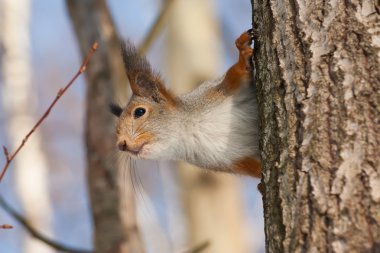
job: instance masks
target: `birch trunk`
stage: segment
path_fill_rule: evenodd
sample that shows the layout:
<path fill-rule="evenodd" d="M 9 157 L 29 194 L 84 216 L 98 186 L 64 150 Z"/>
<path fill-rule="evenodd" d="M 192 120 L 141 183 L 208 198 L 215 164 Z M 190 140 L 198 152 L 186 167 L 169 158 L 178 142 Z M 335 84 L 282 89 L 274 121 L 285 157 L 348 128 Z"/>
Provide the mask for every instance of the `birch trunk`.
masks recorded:
<path fill-rule="evenodd" d="M 380 11 L 378 1 L 276 1 L 254 0 L 254 22 L 258 34 L 255 47 L 256 77 L 259 92 L 258 96 L 261 112 L 262 154 L 265 189 L 264 198 L 266 240 L 267 252 L 380 252 L 380 66 Z"/>
<path fill-rule="evenodd" d="M 210 253 L 226 253 L 237 252 L 242 253 L 248 251 L 246 228 L 244 220 L 243 205 L 238 179 L 233 176 L 206 172 L 187 164 L 181 164 L 179 173 L 183 192 L 184 205 L 187 212 L 190 245 L 195 245 L 209 240 L 210 244 L 206 251 Z M 214 12 L 215 8 L 209 1 L 195 0 L 191 1 L 185 0 L 178 0 L 172 5 L 169 24 L 168 54 L 169 54 L 168 66 L 171 88 L 178 94 L 189 91 L 201 82 L 215 78 L 217 68 L 221 61 L 220 41 L 216 17 Z"/>
<path fill-rule="evenodd" d="M 86 73 L 88 81 L 87 95 L 86 122 L 87 167 L 89 189 L 93 214 L 94 226 L 94 240 L 95 252 L 104 253 L 117 252 L 140 253 L 145 251 L 140 237 L 136 219 L 136 208 L 133 192 L 129 188 L 122 191 L 122 184 L 127 184 L 126 187 L 130 187 L 127 182 L 122 182 L 123 177 L 120 172 L 122 168 L 118 169 L 118 164 L 116 159 L 115 136 L 114 122 L 115 118 L 108 110 L 109 104 L 115 100 L 126 101 L 120 94 L 126 94 L 127 81 L 120 53 L 120 44 L 107 6 L 105 1 L 81 0 L 67 0 L 67 5 L 80 46 L 82 55 L 86 55 L 91 45 L 96 39 L 99 43 L 99 48 L 92 59 Z M 121 203 L 121 197 L 128 203 L 124 207 Z"/>
<path fill-rule="evenodd" d="M 2 104 L 6 117 L 5 126 L 10 145 L 10 151 L 18 147 L 23 139 L 38 119 L 34 115 L 37 108 L 36 94 L 35 90 L 32 86 L 32 70 L 30 46 L 30 12 L 31 4 L 29 0 L 2 0 L 1 5 L 2 15 L 0 15 L 1 19 L 2 36 L 0 38 L 4 51 L 2 59 L 3 82 L 1 86 Z M 5 177 L 10 177 L 9 173 L 14 173 L 14 177 L 16 189 L 26 219 L 34 226 L 48 236 L 52 236 L 52 208 L 49 194 L 48 183 L 48 171 L 47 158 L 43 152 L 40 133 L 37 131 L 22 151 L 19 157 L 15 159 L 13 167 Z M 42 242 L 38 241 L 27 235 L 22 242 L 23 252 L 30 253 L 46 253 L 53 252 L 50 247 Z"/>

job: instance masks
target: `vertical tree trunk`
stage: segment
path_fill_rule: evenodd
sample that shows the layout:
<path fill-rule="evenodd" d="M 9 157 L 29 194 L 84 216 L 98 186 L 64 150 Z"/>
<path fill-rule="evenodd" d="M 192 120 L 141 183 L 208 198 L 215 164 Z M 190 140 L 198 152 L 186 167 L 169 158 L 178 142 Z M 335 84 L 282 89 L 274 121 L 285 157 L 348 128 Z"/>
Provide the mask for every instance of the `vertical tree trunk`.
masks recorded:
<path fill-rule="evenodd" d="M 248 251 L 247 236 L 243 212 L 243 206 L 238 179 L 231 175 L 206 172 L 187 164 L 181 163 L 180 168 L 180 180 L 183 187 L 183 197 L 188 219 L 188 230 L 191 246 L 207 241 L 211 242 L 206 251 L 210 253 L 226 253 L 237 252 L 242 253 Z M 182 93 L 190 91 L 202 81 L 209 80 L 215 77 L 218 65 L 221 61 L 218 41 L 220 41 L 217 26 L 216 16 L 214 12 L 215 8 L 211 3 L 200 0 L 178 0 L 173 4 L 169 22 L 168 61 L 170 82 L 176 93 Z"/>
<path fill-rule="evenodd" d="M 99 48 L 89 66 L 87 76 L 88 80 L 86 122 L 86 137 L 88 172 L 89 188 L 95 228 L 94 235 L 95 252 L 132 252 L 137 253 L 144 252 L 136 223 L 135 206 L 133 191 L 124 191 L 129 196 L 123 196 L 128 203 L 124 211 L 129 215 L 121 215 L 119 210 L 121 193 L 120 189 L 120 178 L 117 161 L 115 159 L 115 154 L 114 117 L 108 110 L 109 104 L 117 97 L 123 101 L 127 99 L 120 98 L 120 94 L 127 94 L 126 89 L 127 82 L 120 53 L 120 44 L 109 12 L 105 1 L 81 0 L 67 0 L 68 8 L 79 43 L 82 55 L 86 54 L 90 46 L 96 39 L 99 43 Z"/>
<path fill-rule="evenodd" d="M 262 151 L 263 167 L 265 226 L 267 252 L 380 252 L 380 91 L 380 27 L 379 4 L 375 1 L 276 1 L 254 0 L 254 22 L 258 34 L 255 46 L 256 76 L 261 117 Z"/>
<path fill-rule="evenodd" d="M 1 3 L 1 35 L 0 40 L 4 50 L 4 55 L 1 55 L 3 77 L 3 81 L 1 87 L 1 100 L 6 116 L 5 124 L 9 139 L 11 149 L 18 147 L 25 135 L 38 120 L 34 115 L 37 108 L 37 101 L 32 97 L 36 95 L 32 86 L 32 69 L 30 46 L 31 41 L 30 36 L 30 12 L 31 4 L 29 0 L 16 1 L 10 0 L 3 0 Z M 45 234 L 52 236 L 52 208 L 49 193 L 49 187 L 47 158 L 42 148 L 40 132 L 36 132 L 33 136 L 28 144 L 23 150 L 20 159 L 16 159 L 12 170 L 14 174 L 16 190 L 26 217 L 31 223 Z M 26 235 L 22 245 L 23 252 L 30 253 L 38 252 L 43 253 L 49 253 L 53 251 L 49 246 Z"/>

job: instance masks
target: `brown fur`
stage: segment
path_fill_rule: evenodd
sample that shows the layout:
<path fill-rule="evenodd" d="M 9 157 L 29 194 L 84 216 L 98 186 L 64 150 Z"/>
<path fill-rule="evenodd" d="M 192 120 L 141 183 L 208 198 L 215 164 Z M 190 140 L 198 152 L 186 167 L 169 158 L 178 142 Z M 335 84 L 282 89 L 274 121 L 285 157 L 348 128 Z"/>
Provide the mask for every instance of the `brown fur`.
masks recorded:
<path fill-rule="evenodd" d="M 238 161 L 233 164 L 231 169 L 236 172 L 237 172 L 241 174 L 245 174 L 253 177 L 260 178 L 261 176 L 261 171 L 260 162 L 257 160 L 251 157 L 247 157 L 240 160 Z"/>
<path fill-rule="evenodd" d="M 221 84 L 219 88 L 223 90 L 228 93 L 233 93 L 239 90 L 241 86 L 252 78 L 252 68 L 250 62 L 250 60 L 253 54 L 253 50 L 250 46 L 251 42 L 251 36 L 247 33 L 243 33 L 235 42 L 236 46 L 239 51 L 239 57 L 238 62 L 231 67 L 227 72 L 224 79 Z"/>
<path fill-rule="evenodd" d="M 125 151 L 136 151 L 141 149 L 142 147 L 143 146 L 153 139 L 153 135 L 151 133 L 147 132 L 143 134 L 142 134 L 135 138 L 134 139 L 130 138 L 127 135 L 123 136 L 125 135 L 121 136 L 124 138 L 118 138 L 117 142 L 119 146 L 125 143 L 125 144 L 127 148 Z"/>
<path fill-rule="evenodd" d="M 158 85 L 158 89 L 160 94 L 164 97 L 166 101 L 170 108 L 171 107 L 175 107 L 176 105 L 176 101 L 175 97 L 171 92 L 170 90 L 166 89 L 164 85 L 159 77 L 160 76 L 156 76 L 155 81 Z"/>

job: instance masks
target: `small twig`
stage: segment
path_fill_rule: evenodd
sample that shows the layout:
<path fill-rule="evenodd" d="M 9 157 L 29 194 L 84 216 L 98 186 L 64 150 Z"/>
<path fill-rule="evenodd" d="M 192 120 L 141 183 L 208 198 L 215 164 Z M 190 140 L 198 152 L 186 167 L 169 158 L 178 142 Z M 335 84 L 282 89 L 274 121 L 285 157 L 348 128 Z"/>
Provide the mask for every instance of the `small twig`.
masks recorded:
<path fill-rule="evenodd" d="M 10 157 L 9 159 L 9 153 L 6 147 L 4 145 L 3 147 L 4 154 L 5 156 L 7 161 L 9 161 Z"/>
<path fill-rule="evenodd" d="M 206 241 L 198 245 L 193 248 L 186 251 L 183 253 L 199 253 L 201 252 L 210 246 L 210 242 L 208 241 Z"/>
<path fill-rule="evenodd" d="M 150 29 L 143 41 L 138 48 L 138 52 L 143 55 L 146 54 L 146 53 L 151 46 L 151 45 L 154 41 L 162 29 L 163 27 L 164 21 L 169 11 L 171 4 L 175 1 L 173 0 L 166 0 L 164 5 L 161 10 L 161 11 L 154 22 L 152 27 Z"/>
<path fill-rule="evenodd" d="M 32 226 L 26 219 L 19 214 L 12 208 L 10 206 L 0 195 L 0 206 L 15 219 L 21 224 L 22 224 L 29 233 L 35 238 L 41 241 L 55 249 L 59 251 L 70 253 L 92 253 L 92 251 L 88 250 L 76 249 L 69 247 L 60 243 L 47 238 L 34 228 Z M 13 226 L 7 225 L 11 227 L 7 227 L 8 228 L 12 228 L 12 227 Z"/>
<path fill-rule="evenodd" d="M 13 226 L 8 224 L 4 224 L 0 226 L 0 229 L 12 229 L 13 227 Z"/>
<path fill-rule="evenodd" d="M 57 102 L 61 97 L 74 82 L 86 69 L 88 63 L 91 58 L 97 49 L 98 48 L 98 44 L 97 42 L 93 43 L 93 44 L 91 49 L 87 56 L 80 67 L 78 71 L 71 80 L 67 83 L 65 87 L 60 89 L 51 104 L 43 115 L 30 131 L 24 138 L 18 148 L 11 154 L 9 154 L 8 150 L 4 145 L 3 148 L 4 154 L 6 158 L 6 162 L 1 173 L 0 178 L 0 183 L 3 178 L 9 166 L 15 157 L 25 144 L 34 131 L 36 130 L 49 114 L 51 110 L 55 105 Z"/>

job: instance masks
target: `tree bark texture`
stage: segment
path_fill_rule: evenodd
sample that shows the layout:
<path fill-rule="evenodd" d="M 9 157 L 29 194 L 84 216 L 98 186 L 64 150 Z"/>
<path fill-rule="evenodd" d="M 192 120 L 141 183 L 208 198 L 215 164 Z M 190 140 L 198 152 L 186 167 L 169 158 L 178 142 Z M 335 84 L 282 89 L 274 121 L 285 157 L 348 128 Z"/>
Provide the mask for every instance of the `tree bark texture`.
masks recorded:
<path fill-rule="evenodd" d="M 89 65 L 87 72 L 88 85 L 87 92 L 86 127 L 85 125 L 86 137 L 89 188 L 94 224 L 94 240 L 95 252 L 144 252 L 136 222 L 134 197 L 124 196 L 128 202 L 123 211 L 133 215 L 128 215 L 127 228 L 123 226 L 123 217 L 120 213 L 120 183 L 117 163 L 115 156 L 114 116 L 108 111 L 109 105 L 119 94 L 127 94 L 126 89 L 127 82 L 120 53 L 120 42 L 117 37 L 113 23 L 105 1 L 81 0 L 67 0 L 67 5 L 80 46 L 82 55 L 86 55 L 91 45 L 95 40 L 99 42 L 99 47 Z M 132 195 L 132 191 L 127 191 Z"/>
<path fill-rule="evenodd" d="M 254 0 L 254 23 L 257 33 L 255 44 L 256 79 L 261 120 L 261 145 L 263 166 L 265 231 L 267 252 L 380 252 L 380 54 L 380 10 L 378 1 L 300 1 L 292 0 L 280 1 Z"/>

